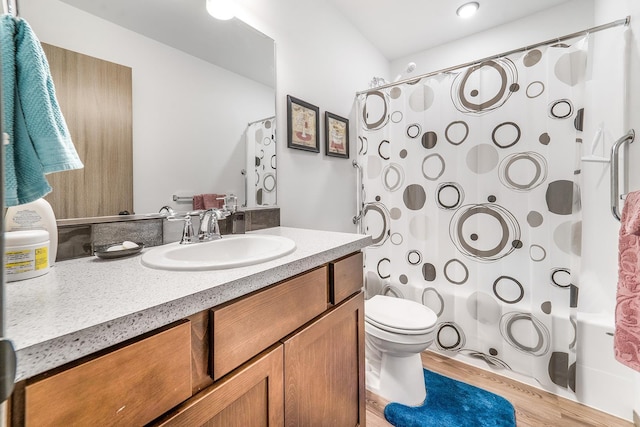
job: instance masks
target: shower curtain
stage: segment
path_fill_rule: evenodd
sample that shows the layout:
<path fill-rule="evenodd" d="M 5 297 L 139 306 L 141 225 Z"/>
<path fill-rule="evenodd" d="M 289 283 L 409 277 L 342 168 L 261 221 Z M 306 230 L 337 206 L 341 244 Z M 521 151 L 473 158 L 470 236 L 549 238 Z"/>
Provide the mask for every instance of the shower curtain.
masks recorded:
<path fill-rule="evenodd" d="M 373 236 L 373 245 L 365 250 L 365 286 L 367 297 L 382 294 L 418 301 L 431 308 L 438 316 L 433 347 L 451 355 L 461 354 L 486 362 L 491 368 L 512 370 L 533 377 L 546 388 L 575 389 L 576 314 L 581 243 L 581 213 L 580 162 L 584 118 L 585 87 L 588 81 L 589 36 L 584 37 L 478 63 L 455 71 L 427 77 L 358 95 L 358 162 L 362 167 L 363 231 Z"/>
<path fill-rule="evenodd" d="M 276 204 L 276 145 L 275 116 L 274 117 L 255 122 L 249 124 L 245 132 L 247 152 L 248 157 L 247 162 L 248 169 L 247 198 L 249 206 L 267 206 Z"/>

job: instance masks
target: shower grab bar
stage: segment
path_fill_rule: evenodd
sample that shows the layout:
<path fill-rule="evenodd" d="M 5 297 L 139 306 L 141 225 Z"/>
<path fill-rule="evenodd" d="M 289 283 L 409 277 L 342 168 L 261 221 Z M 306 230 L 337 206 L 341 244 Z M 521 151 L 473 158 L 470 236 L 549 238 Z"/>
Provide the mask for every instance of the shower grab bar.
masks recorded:
<path fill-rule="evenodd" d="M 248 201 L 248 180 L 247 173 L 246 169 L 241 169 L 241 172 L 240 172 L 243 177 L 244 185 L 244 203 L 240 206 L 243 207 L 247 207 Z"/>
<path fill-rule="evenodd" d="M 621 198 L 621 194 L 619 192 L 619 151 L 621 146 L 627 142 L 630 144 L 635 140 L 635 132 L 632 128 L 627 134 L 623 136 L 614 143 L 611 149 L 611 160 L 610 178 L 611 194 L 611 210 L 614 217 L 618 220 L 620 220 L 620 213 L 619 202 Z"/>
<path fill-rule="evenodd" d="M 360 221 L 362 217 L 363 213 L 363 208 L 360 201 L 362 189 L 362 167 L 358 164 L 356 160 L 352 160 L 352 166 L 357 169 L 356 184 L 357 189 L 356 198 L 356 215 L 352 218 L 353 224 L 357 225 L 358 232 L 360 232 Z"/>

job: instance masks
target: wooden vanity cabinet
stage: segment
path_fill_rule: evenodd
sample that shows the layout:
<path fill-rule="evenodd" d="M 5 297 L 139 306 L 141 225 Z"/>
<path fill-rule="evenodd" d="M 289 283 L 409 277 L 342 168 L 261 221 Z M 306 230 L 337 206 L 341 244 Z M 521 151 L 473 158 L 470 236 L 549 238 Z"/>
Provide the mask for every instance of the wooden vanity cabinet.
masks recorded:
<path fill-rule="evenodd" d="M 364 307 L 364 296 L 362 292 L 362 253 L 356 253 L 268 288 L 211 309 L 210 346 L 211 375 L 217 381 L 153 425 L 166 426 L 235 426 L 239 427 L 276 426 L 365 426 Z M 266 358 L 280 366 L 282 371 L 264 369 Z M 330 282 L 339 290 L 335 305 L 331 303 Z M 237 369 L 237 364 L 250 357 L 254 357 Z M 270 344 L 271 348 L 261 353 L 263 347 Z"/>
<path fill-rule="evenodd" d="M 237 427 L 282 426 L 365 426 L 364 339 L 364 299 L 362 291 L 362 253 L 356 253 L 185 319 L 68 367 L 27 380 L 24 394 L 13 400 L 24 401 L 24 408 L 12 404 L 12 426 L 121 425 Z"/>

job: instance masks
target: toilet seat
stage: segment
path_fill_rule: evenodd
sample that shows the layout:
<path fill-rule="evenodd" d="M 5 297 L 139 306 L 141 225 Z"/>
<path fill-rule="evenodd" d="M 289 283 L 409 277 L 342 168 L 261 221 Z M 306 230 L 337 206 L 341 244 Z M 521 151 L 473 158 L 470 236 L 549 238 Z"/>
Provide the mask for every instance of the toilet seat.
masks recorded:
<path fill-rule="evenodd" d="M 422 335 L 431 332 L 434 328 L 437 321 L 437 316 L 432 310 L 425 306 L 416 302 L 400 298 L 391 297 L 380 295 L 376 295 L 365 302 L 365 321 L 371 325 L 388 332 L 406 335 Z"/>

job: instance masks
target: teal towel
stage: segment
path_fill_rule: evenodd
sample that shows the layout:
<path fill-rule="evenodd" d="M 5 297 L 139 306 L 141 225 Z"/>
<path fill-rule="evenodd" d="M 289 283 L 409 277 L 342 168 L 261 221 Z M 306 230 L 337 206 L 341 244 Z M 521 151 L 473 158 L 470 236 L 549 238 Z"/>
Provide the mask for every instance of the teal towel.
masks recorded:
<path fill-rule="evenodd" d="M 8 97 L 4 94 L 5 108 L 13 110 L 12 125 L 8 126 L 9 117 L 5 116 L 11 143 L 6 152 L 6 158 L 12 151 L 13 159 L 6 159 L 7 168 L 13 163 L 15 178 L 12 188 L 11 171 L 6 172 L 6 189 L 5 206 L 28 203 L 42 197 L 52 190 L 43 174 L 67 170 L 78 169 L 83 167 L 73 144 L 65 121 L 55 96 L 55 90 L 48 63 L 39 41 L 26 21 L 5 15 L 3 19 L 2 27 L 3 63 L 5 58 L 4 45 L 12 43 L 14 47 L 14 93 L 12 106 L 7 105 Z M 13 33 L 9 32 L 12 25 L 6 21 L 13 21 Z M 8 91 L 7 83 L 3 82 L 3 90 Z"/>
<path fill-rule="evenodd" d="M 10 135 L 14 135 L 14 119 L 15 91 L 16 86 L 15 77 L 15 44 L 14 40 L 15 28 L 15 21 L 11 15 L 4 15 L 0 17 L 0 52 L 2 63 L 2 92 L 4 132 Z M 17 180 L 15 171 L 13 143 L 5 146 L 5 202 L 6 206 L 12 206 L 18 204 L 17 187 Z"/>

